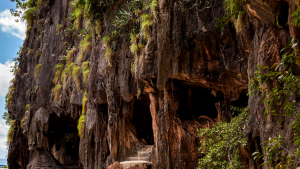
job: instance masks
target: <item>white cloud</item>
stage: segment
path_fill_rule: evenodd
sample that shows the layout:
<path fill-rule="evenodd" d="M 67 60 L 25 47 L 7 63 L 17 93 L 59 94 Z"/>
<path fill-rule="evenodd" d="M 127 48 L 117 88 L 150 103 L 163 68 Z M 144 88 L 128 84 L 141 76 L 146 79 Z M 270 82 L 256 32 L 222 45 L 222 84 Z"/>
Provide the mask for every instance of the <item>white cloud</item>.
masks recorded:
<path fill-rule="evenodd" d="M 5 120 L 1 119 L 0 120 L 0 158 L 6 158 L 8 151 L 7 153 L 7 148 L 6 144 L 7 140 L 7 135 L 9 128 L 9 126 L 5 124 Z"/>
<path fill-rule="evenodd" d="M 20 22 L 15 22 L 16 18 L 17 20 L 18 18 L 11 15 L 10 10 L 7 9 L 2 12 L 0 12 L 0 27 L 2 32 L 7 33 L 8 33 L 21 39 L 25 39 L 26 27 L 26 23 L 24 22 L 18 21 Z"/>
<path fill-rule="evenodd" d="M 0 97 L 4 97 L 7 94 L 10 83 L 9 83 L 14 77 L 13 73 L 9 71 L 12 69 L 11 68 L 14 64 L 14 62 L 6 61 L 6 63 L 4 64 L 0 63 Z M 0 129 L 1 130 L 1 127 Z M 1 132 L 0 133 L 1 135 Z"/>

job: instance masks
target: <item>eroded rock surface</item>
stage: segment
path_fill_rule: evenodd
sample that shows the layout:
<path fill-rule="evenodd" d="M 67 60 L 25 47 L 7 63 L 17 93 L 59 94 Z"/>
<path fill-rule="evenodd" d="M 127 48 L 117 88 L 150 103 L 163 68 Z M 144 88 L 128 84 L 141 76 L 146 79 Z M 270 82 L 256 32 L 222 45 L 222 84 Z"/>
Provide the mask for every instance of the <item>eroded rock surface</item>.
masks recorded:
<path fill-rule="evenodd" d="M 110 67 L 105 58 L 105 48 L 101 38 L 93 34 L 91 50 L 85 53 L 82 61 L 90 61 L 90 74 L 86 84 L 82 82 L 83 78 L 80 72 L 80 90 L 71 76 L 66 79 L 59 96 L 56 101 L 52 92 L 54 87 L 55 65 L 62 62 L 61 58 L 75 45 L 74 61 L 78 66 L 79 44 L 83 37 L 78 34 L 69 37 L 65 30 L 72 24 L 68 18 L 72 11 L 69 0 L 52 0 L 45 2 L 28 33 L 20 59 L 20 71 L 16 76 L 15 92 L 13 94 L 13 106 L 9 109 L 10 117 L 17 120 L 13 134 L 13 141 L 9 147 L 8 163 L 11 168 L 59 168 L 75 166 L 88 169 L 97 168 L 119 169 L 121 165 L 115 161 L 123 162 L 145 146 L 152 145 L 151 169 L 171 169 L 196 168 L 201 154 L 197 149 L 199 142 L 196 137 L 198 128 L 207 127 L 219 121 L 231 121 L 230 104 L 247 105 L 248 101 L 247 93 L 249 80 L 254 76 L 257 64 L 272 66 L 272 64 L 280 60 L 280 49 L 287 45 L 287 40 L 290 34 L 296 34 L 298 30 L 287 18 L 286 13 L 290 13 L 295 1 L 263 1 L 255 0 L 247 6 L 247 12 L 242 18 L 242 28 L 238 32 L 230 22 L 220 33 L 216 28 L 218 19 L 224 15 L 223 0 L 212 0 L 212 7 L 201 12 L 195 10 L 183 11 L 178 10 L 179 0 L 159 0 L 158 19 L 151 27 L 151 36 L 138 58 L 132 55 L 124 37 L 113 53 Z M 263 149 L 260 144 L 279 131 L 286 134 L 287 147 L 291 145 L 287 118 L 283 126 L 278 126 L 272 118 L 264 118 L 264 107 L 262 99 L 252 95 L 249 99 L 249 120 L 244 132 L 249 144 L 242 152 L 242 159 L 246 168 L 259 168 L 258 163 L 253 160 L 252 153 Z M 82 138 L 78 136 L 77 122 L 82 113 L 82 102 L 85 92 L 87 92 L 86 121 Z M 71 163 L 67 165 L 65 146 L 71 139 L 75 150 Z M 115 13 L 125 1 L 121 0 L 107 8 L 105 12 L 107 18 L 113 17 Z M 274 18 L 272 10 L 282 3 L 280 11 L 282 28 L 273 23 Z M 112 24 L 108 19 L 102 27 L 101 37 L 108 35 Z M 34 78 L 35 66 L 42 63 L 38 76 Z M 130 70 L 133 57 L 135 57 L 134 73 Z M 63 25 L 64 31 L 57 31 L 58 24 Z M 25 112 L 24 107 L 30 103 L 29 109 Z M 35 57 L 37 51 L 41 51 L 40 57 Z M 24 117 L 24 124 L 21 129 L 20 123 Z M 33 54 L 27 51 L 32 48 Z M 137 168 L 141 166 L 131 166 Z"/>

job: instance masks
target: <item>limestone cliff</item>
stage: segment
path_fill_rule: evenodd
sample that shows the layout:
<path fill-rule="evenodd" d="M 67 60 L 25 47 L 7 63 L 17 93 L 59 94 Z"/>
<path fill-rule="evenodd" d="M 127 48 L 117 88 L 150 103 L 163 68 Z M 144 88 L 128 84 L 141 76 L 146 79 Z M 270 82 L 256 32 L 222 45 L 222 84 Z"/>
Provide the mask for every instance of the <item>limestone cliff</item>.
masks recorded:
<path fill-rule="evenodd" d="M 105 168 L 117 161 L 122 162 L 140 150 L 150 145 L 152 169 L 195 169 L 202 154 L 198 152 L 197 129 L 218 121 L 231 121 L 230 105 L 248 105 L 248 81 L 253 77 L 258 64 L 271 66 L 280 60 L 280 50 L 287 45 L 287 39 L 292 35 L 297 36 L 298 29 L 288 17 L 296 8 L 295 0 L 253 0 L 246 8 L 246 14 L 241 18 L 242 26 L 237 30 L 231 22 L 220 32 L 217 28 L 217 18 L 224 16 L 224 7 L 223 0 L 210 0 L 211 6 L 203 11 L 193 9 L 185 11 L 179 10 L 180 0 L 159 0 L 151 16 L 151 26 L 145 31 L 136 36 L 135 41 L 138 47 L 134 53 L 130 50 L 129 34 L 133 31 L 116 27 L 113 20 L 128 1 L 116 0 L 101 9 L 102 17 L 101 23 L 97 21 L 97 16 L 92 15 L 82 16 L 77 20 L 78 28 L 74 28 L 75 22 L 70 18 L 74 8 L 69 0 L 47 0 L 40 5 L 27 33 L 20 58 L 19 68 L 14 85 L 13 97 L 9 111 L 11 119 L 16 120 L 9 149 L 8 162 L 10 168 L 64 168 L 66 156 L 65 145 L 72 138 L 75 150 L 72 156 L 72 166 L 81 165 L 85 169 Z M 259 168 L 258 163 L 253 160 L 252 153 L 256 151 L 262 151 L 261 143 L 279 132 L 285 133 L 287 147 L 293 144 L 288 140 L 290 132 L 287 123 L 281 127 L 273 120 L 264 118 L 264 102 L 259 96 L 250 96 L 249 101 L 249 120 L 244 130 L 248 143 L 243 152 L 243 164 L 248 168 Z M 274 23 L 274 12 L 280 5 L 281 27 Z M 84 124 L 80 137 L 77 128 L 79 118 L 84 115 Z M 109 42 L 104 42 L 105 35 L 113 39 Z M 82 41 L 90 44 L 84 51 Z M 114 52 L 107 53 L 109 46 Z M 68 66 L 73 70 L 66 73 Z M 92 32 L 88 36 L 84 30 Z M 149 9 L 143 13 L 151 13 Z M 143 26 L 136 24 L 138 28 Z M 148 35 L 147 39 L 142 37 Z"/>

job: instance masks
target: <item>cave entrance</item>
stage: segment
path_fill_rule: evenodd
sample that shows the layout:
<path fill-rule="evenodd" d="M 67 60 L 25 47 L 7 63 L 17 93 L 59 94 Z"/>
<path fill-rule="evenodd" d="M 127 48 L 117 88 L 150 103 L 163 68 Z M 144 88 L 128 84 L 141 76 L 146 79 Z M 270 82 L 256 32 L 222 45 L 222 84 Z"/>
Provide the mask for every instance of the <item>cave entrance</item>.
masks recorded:
<path fill-rule="evenodd" d="M 212 94 L 210 89 L 197 85 L 190 83 L 174 80 L 172 85 L 176 85 L 177 90 L 176 93 L 176 99 L 178 99 L 179 105 L 178 114 L 181 121 L 192 120 L 192 119 L 197 120 L 201 117 L 206 116 L 212 119 L 216 119 L 218 116 L 218 112 L 215 104 L 221 100 L 221 95 L 220 97 L 216 97 Z"/>
<path fill-rule="evenodd" d="M 74 166 L 81 168 L 81 166 L 79 158 L 79 149 L 80 137 L 78 136 L 77 123 L 79 118 L 72 118 L 70 114 L 67 115 L 61 114 L 59 118 L 55 113 L 51 113 L 50 116 L 48 132 L 49 136 L 48 135 L 49 141 L 49 147 L 52 154 L 62 165 L 69 167 L 76 167 Z"/>
<path fill-rule="evenodd" d="M 137 137 L 145 143 L 149 145 L 153 145 L 154 143 L 154 138 L 152 126 L 152 118 L 150 110 L 150 101 L 149 97 L 145 96 L 143 96 L 140 100 L 136 99 L 134 103 L 133 117 L 133 125 L 135 126 L 137 134 Z"/>

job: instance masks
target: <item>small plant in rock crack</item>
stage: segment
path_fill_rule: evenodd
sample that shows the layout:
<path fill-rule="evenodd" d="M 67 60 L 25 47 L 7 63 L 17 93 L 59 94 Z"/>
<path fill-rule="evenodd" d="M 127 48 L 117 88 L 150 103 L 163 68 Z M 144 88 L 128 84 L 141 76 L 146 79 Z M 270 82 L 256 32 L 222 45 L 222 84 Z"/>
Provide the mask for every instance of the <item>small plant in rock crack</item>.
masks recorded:
<path fill-rule="evenodd" d="M 86 61 L 85 63 L 84 61 L 81 67 L 83 76 L 83 81 L 85 85 L 87 82 L 88 77 L 90 73 L 90 61 Z"/>
<path fill-rule="evenodd" d="M 251 0 L 225 0 L 224 3 L 225 8 L 226 10 L 226 14 L 222 18 L 218 18 L 217 21 L 217 27 L 221 33 L 222 29 L 223 31 L 224 26 L 228 24 L 231 21 L 235 22 L 238 18 L 240 15 L 244 15 L 245 13 L 245 6 L 251 2 Z"/>
<path fill-rule="evenodd" d="M 80 79 L 79 75 L 80 71 L 80 67 L 79 66 L 75 66 L 73 69 L 72 74 L 73 78 L 75 81 L 76 85 L 79 91 L 80 89 L 81 91 L 80 83 Z"/>
<path fill-rule="evenodd" d="M 13 140 L 13 133 L 15 126 L 16 120 L 11 120 L 10 125 L 10 126 L 7 136 L 7 144 L 11 143 Z"/>
<path fill-rule="evenodd" d="M 40 71 L 42 64 L 37 64 L 39 65 L 36 65 L 35 71 L 34 74 L 35 72 L 34 77 L 37 78 L 40 72 Z"/>
<path fill-rule="evenodd" d="M 54 95 L 54 101 L 57 101 L 60 96 L 62 89 L 63 86 L 61 84 L 57 84 L 52 91 Z"/>

